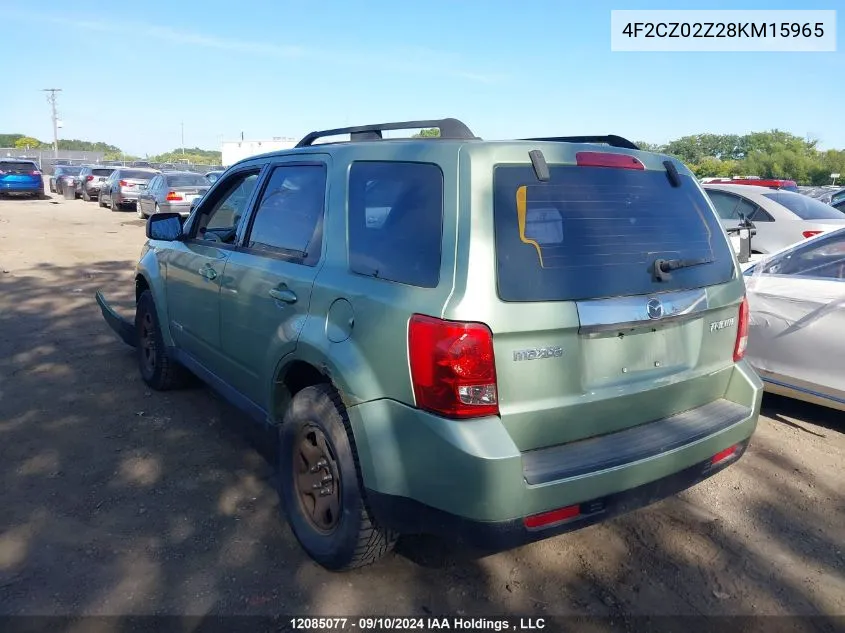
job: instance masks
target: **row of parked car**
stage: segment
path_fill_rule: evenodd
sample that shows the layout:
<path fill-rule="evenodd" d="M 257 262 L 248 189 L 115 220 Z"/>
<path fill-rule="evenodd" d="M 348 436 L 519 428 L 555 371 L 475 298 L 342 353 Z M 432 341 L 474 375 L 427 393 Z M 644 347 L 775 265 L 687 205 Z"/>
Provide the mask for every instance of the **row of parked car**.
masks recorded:
<path fill-rule="evenodd" d="M 73 189 L 75 196 L 87 201 L 97 201 L 100 207 L 107 207 L 114 211 L 130 208 L 135 209 L 139 217 L 145 218 L 154 213 L 167 212 L 176 212 L 187 216 L 194 201 L 202 196 L 220 175 L 222 171 L 211 171 L 204 174 L 189 171 L 173 170 L 162 170 L 134 167 L 117 167 L 97 165 L 57 166 L 49 181 L 50 191 L 61 194 Z"/>

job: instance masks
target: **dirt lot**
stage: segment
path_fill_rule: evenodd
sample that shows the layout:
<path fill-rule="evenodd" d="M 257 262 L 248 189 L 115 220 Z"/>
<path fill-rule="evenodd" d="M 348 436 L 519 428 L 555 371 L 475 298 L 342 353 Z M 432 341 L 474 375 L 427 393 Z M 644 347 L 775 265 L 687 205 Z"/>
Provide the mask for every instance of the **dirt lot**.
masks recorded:
<path fill-rule="evenodd" d="M 132 303 L 131 270 L 145 236 L 135 212 L 113 213 L 94 204 L 55 198 L 41 201 L 0 200 L 0 614 L 116 614 L 301 613 L 322 614 L 611 615 L 622 621 L 634 615 L 731 614 L 845 614 L 845 417 L 820 408 L 769 396 L 749 453 L 736 465 L 683 495 L 601 525 L 502 554 L 479 558 L 442 542 L 420 538 L 402 540 L 397 552 L 376 566 L 346 574 L 330 574 L 307 560 L 278 514 L 272 467 L 273 440 L 248 430 L 245 419 L 203 387 L 163 395 L 146 390 L 138 376 L 133 355 L 106 326 L 93 299 L 96 288 Z"/>

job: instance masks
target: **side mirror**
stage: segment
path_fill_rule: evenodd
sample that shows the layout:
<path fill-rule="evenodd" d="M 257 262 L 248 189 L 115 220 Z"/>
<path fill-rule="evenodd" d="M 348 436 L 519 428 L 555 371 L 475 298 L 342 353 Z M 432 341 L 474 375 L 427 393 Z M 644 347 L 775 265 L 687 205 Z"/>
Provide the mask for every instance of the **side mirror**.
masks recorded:
<path fill-rule="evenodd" d="M 147 222 L 146 229 L 146 237 L 151 240 L 172 241 L 178 241 L 182 235 L 182 216 L 178 213 L 167 212 L 150 215 Z"/>

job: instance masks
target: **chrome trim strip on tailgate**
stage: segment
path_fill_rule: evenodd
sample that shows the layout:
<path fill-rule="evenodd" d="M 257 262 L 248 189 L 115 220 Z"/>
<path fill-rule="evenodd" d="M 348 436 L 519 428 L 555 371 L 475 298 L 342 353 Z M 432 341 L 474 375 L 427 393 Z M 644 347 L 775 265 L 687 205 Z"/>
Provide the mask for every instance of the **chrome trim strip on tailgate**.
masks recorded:
<path fill-rule="evenodd" d="M 686 318 L 697 313 L 706 311 L 709 307 L 707 291 L 704 287 L 699 289 L 634 296 L 614 297 L 605 299 L 576 301 L 580 324 L 579 333 L 597 332 L 639 326 L 646 324 L 654 324 Z"/>
<path fill-rule="evenodd" d="M 552 447 L 528 451 L 522 454 L 523 471 L 526 482 L 532 485 L 541 484 L 598 472 L 646 459 L 680 448 L 706 438 L 743 421 L 752 415 L 752 409 L 724 399 L 719 399 L 700 407 L 620 431 Z"/>

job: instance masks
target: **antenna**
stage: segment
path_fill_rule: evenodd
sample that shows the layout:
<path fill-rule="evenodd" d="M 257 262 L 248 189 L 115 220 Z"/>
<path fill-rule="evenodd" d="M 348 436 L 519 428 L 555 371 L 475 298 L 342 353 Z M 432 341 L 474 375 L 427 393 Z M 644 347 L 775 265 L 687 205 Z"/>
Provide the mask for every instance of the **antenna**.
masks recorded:
<path fill-rule="evenodd" d="M 51 106 L 51 110 L 53 130 L 53 135 L 54 139 L 53 143 L 54 149 L 54 157 L 58 159 L 58 131 L 56 103 L 57 100 L 56 93 L 62 91 L 62 89 L 50 88 L 48 89 L 42 89 L 42 91 L 49 93 L 47 96 L 48 101 Z"/>

